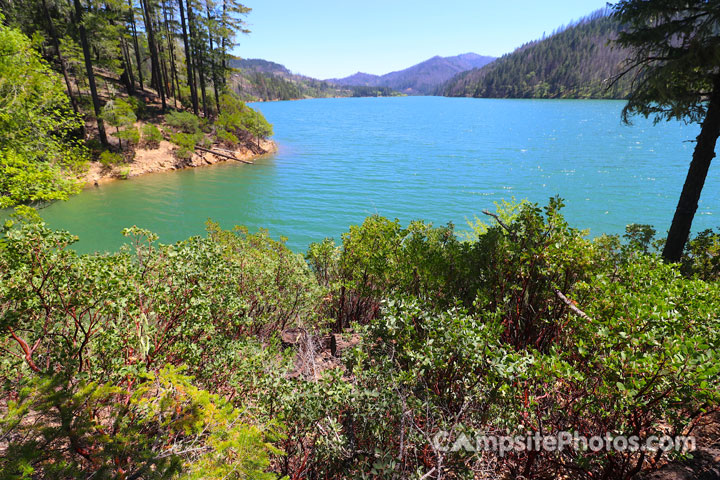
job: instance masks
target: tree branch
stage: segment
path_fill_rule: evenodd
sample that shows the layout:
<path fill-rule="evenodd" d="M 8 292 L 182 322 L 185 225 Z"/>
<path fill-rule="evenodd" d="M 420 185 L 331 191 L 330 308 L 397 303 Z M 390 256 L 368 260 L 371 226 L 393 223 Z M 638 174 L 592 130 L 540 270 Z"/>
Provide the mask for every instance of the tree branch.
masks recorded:
<path fill-rule="evenodd" d="M 486 210 L 483 210 L 482 213 L 489 216 L 493 217 L 501 227 L 507 231 L 513 238 L 515 238 L 515 234 L 510 229 L 499 217 L 498 215 L 490 212 Z"/>
<path fill-rule="evenodd" d="M 25 359 L 31 369 L 37 373 L 42 371 L 37 367 L 32 358 L 32 351 L 27 343 L 22 339 L 16 335 L 12 328 L 9 328 L 11 335 L 16 341 L 19 344 L 25 355 Z"/>
<path fill-rule="evenodd" d="M 555 295 L 574 313 L 584 319 L 589 321 L 592 320 L 586 313 L 577 307 L 573 301 L 569 299 L 558 289 L 554 289 Z"/>

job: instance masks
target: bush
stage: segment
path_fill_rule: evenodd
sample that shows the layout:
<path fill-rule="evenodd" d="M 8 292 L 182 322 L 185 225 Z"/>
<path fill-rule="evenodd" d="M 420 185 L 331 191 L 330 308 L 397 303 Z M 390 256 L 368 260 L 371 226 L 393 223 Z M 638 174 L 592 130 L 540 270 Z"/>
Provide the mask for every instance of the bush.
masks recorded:
<path fill-rule="evenodd" d="M 554 199 L 543 209 L 529 203 L 502 206 L 493 225 L 477 225 L 470 241 L 458 242 L 450 226 L 444 231 L 417 222 L 403 229 L 398 223 L 374 216 L 345 234 L 339 250 L 329 241 L 309 247 L 308 260 L 320 282 L 330 285 L 335 304 L 329 312 L 344 326 L 349 319 L 367 323 L 363 346 L 347 363 L 359 390 L 374 392 L 371 404 L 348 397 L 346 413 L 353 421 L 344 425 L 340 451 L 362 451 L 375 444 L 375 456 L 350 455 L 357 460 L 357 475 L 381 464 L 404 477 L 417 469 L 417 464 L 396 461 L 423 456 L 425 464 L 440 465 L 461 476 L 493 471 L 496 477 L 556 478 L 568 475 L 593 477 L 612 471 L 610 478 L 627 478 L 649 466 L 649 458 L 639 451 L 516 452 L 502 459 L 433 451 L 420 453 L 434 433 L 458 425 L 470 430 L 512 436 L 538 432 L 549 435 L 575 430 L 587 436 L 626 435 L 682 434 L 700 417 L 720 404 L 720 371 L 717 355 L 720 338 L 720 322 L 713 313 L 720 307 L 720 286 L 715 275 L 710 283 L 681 277 L 676 266 L 668 266 L 651 250 L 652 232 L 647 226 L 630 226 L 624 244 L 615 236 L 590 241 L 563 220 L 560 200 Z M 333 463 L 318 453 L 317 471 L 339 478 L 342 462 Z M 714 246 L 702 234 L 691 259 L 714 258 L 700 253 Z M 456 331 L 466 342 L 477 342 L 475 351 L 454 343 Z M 398 404 L 421 428 L 408 428 Z M 463 311 L 447 311 L 453 300 L 465 306 Z M 391 439 L 404 437 L 405 452 Z M 399 298 L 381 309 L 383 298 Z M 657 451 L 651 463 L 669 455 Z M 471 385 L 488 390 L 474 392 Z"/>
<path fill-rule="evenodd" d="M 123 163 L 123 159 L 122 155 L 108 151 L 103 151 L 100 155 L 98 159 L 99 163 L 106 168 L 111 168 L 115 166 L 119 165 Z"/>
<path fill-rule="evenodd" d="M 83 118 L 72 111 L 61 77 L 51 69 L 49 64 L 42 59 L 36 44 L 19 30 L 8 27 L 9 19 L 3 18 L 0 22 L 0 118 L 0 209 L 22 204 L 48 202 L 65 199 L 81 190 L 83 183 L 77 180 L 87 166 L 88 151 L 78 132 L 84 125 Z"/>
<path fill-rule="evenodd" d="M 713 281 L 720 278 L 720 232 L 716 233 L 709 229 L 699 233 L 696 237 L 689 240 L 685 248 L 685 253 L 681 261 L 682 269 L 683 273 L 689 276 L 693 276 L 708 281 Z"/>
<path fill-rule="evenodd" d="M 147 146 L 154 149 L 159 147 L 160 142 L 164 139 L 161 131 L 153 124 L 148 123 L 143 126 L 142 132 L 142 136 L 144 141 Z"/>
<path fill-rule="evenodd" d="M 118 139 L 127 141 L 127 145 L 136 145 L 140 140 L 140 131 L 136 128 L 132 127 L 118 132 L 114 134 Z"/>
<path fill-rule="evenodd" d="M 223 131 L 238 138 L 243 137 L 242 133 L 248 134 L 254 137 L 258 140 L 272 135 L 272 127 L 261 113 L 249 107 L 234 94 L 227 93 L 221 96 L 221 107 L 222 113 L 215 122 L 218 132 Z M 219 134 L 227 136 L 225 133 Z"/>
<path fill-rule="evenodd" d="M 196 134 L 200 131 L 201 123 L 202 123 L 200 118 L 190 112 L 183 112 L 173 111 L 165 115 L 165 122 L 172 127 L 186 134 Z"/>
<path fill-rule="evenodd" d="M 203 137 L 201 133 L 192 134 L 182 133 L 175 133 L 170 136 L 170 141 L 179 147 L 175 152 L 176 156 L 181 159 L 190 159 L 194 153 L 195 148 L 197 144 Z"/>
<path fill-rule="evenodd" d="M 167 364 L 187 364 L 191 372 L 202 378 L 215 378 L 217 382 L 234 372 L 226 367 L 237 360 L 234 344 L 250 336 L 266 340 L 275 333 L 292 326 L 313 326 L 317 321 L 322 292 L 302 258 L 268 236 L 267 231 L 251 235 L 243 227 L 229 233 L 210 224 L 208 238 L 195 237 L 173 246 L 156 245 L 154 236 L 137 228 L 124 232 L 135 240 L 135 251 L 106 256 L 79 256 L 68 248 L 76 238 L 66 233 L 51 231 L 42 224 L 32 223 L 7 232 L 0 247 L 0 302 L 13 306 L 3 325 L 24 333 L 33 343 L 36 358 L 43 358 L 43 369 L 72 376 L 81 370 L 100 382 L 121 380 L 128 370 L 151 368 Z M 11 379 L 16 368 L 35 370 L 21 358 L 0 356 L 0 379 Z M 34 291 L 32 278 L 41 278 L 42 290 Z M 63 333 L 81 327 L 81 331 L 70 338 Z M 36 246 L 44 254 L 36 257 L 32 252 Z M 128 324 L 136 325 L 133 333 L 128 332 Z M 154 298 L 152 304 L 145 304 L 148 297 Z"/>
<path fill-rule="evenodd" d="M 139 142 L 139 133 L 133 126 L 137 119 L 131 104 L 119 98 L 114 98 L 107 102 L 102 111 L 102 119 L 111 126 L 115 127 L 116 131 L 113 134 L 119 141 L 120 148 L 123 149 L 122 140 L 126 140 L 131 144 Z"/>
<path fill-rule="evenodd" d="M 134 227 L 125 231 L 132 243 L 116 254 L 79 256 L 69 248 L 76 237 L 50 230 L 31 216 L 23 223 L 6 226 L 0 245 L 0 384 L 10 405 L 0 424 L 0 438 L 8 439 L 11 454 L 0 459 L 0 477 L 22 472 L 40 477 L 86 477 L 94 463 L 111 477 L 117 464 L 127 473 L 148 465 L 147 476 L 179 473 L 195 478 L 227 475 L 226 466 L 253 465 L 259 478 L 270 469 L 287 478 L 421 478 L 432 470 L 448 478 L 600 478 L 623 480 L 662 464 L 674 455 L 664 452 L 593 450 L 486 452 L 440 451 L 431 443 L 437 434 L 558 435 L 561 431 L 593 436 L 684 434 L 720 405 L 720 283 L 713 273 L 717 236 L 704 232 L 690 243 L 686 277 L 677 265 L 666 265 L 652 248 L 652 231 L 646 226 L 630 226 L 625 237 L 607 236 L 591 240 L 564 221 L 561 201 L 553 198 L 545 208 L 529 203 L 500 205 L 488 224 L 475 222 L 465 241 L 450 226 L 436 227 L 417 221 L 407 226 L 375 215 L 348 230 L 339 246 L 330 240 L 310 246 L 305 260 L 263 231 L 252 235 L 242 226 L 228 232 L 210 222 L 207 235 L 168 245 L 157 244 L 157 236 Z M 181 453 L 189 441 L 203 448 L 197 455 Z M 329 322 L 334 320 L 336 336 L 320 337 Z M 281 418 L 285 434 L 278 437 L 274 424 Z M 279 334 L 297 332 L 298 342 Z M 194 380 L 179 374 L 182 366 Z M 73 418 L 70 430 L 62 422 Z"/>
<path fill-rule="evenodd" d="M 127 102 L 131 107 L 133 111 L 138 119 L 145 119 L 147 114 L 147 106 L 145 102 L 141 99 L 137 97 L 131 96 L 127 98 Z"/>
<path fill-rule="evenodd" d="M 191 378 L 181 374 L 179 368 L 165 367 L 156 374 L 143 374 L 127 378 L 127 388 L 110 384 L 100 385 L 76 378 L 64 379 L 59 376 L 39 377 L 29 381 L 17 400 L 9 402 L 7 415 L 0 421 L 0 432 L 9 439 L 6 453 L 0 461 L 0 477 L 5 478 L 30 478 L 26 475 L 59 478 L 84 478 L 99 475 L 103 478 L 194 479 L 255 478 L 261 480 L 270 480 L 278 477 L 268 472 L 270 456 L 281 453 L 268 442 L 279 439 L 277 426 L 272 425 L 262 428 L 244 423 L 240 412 L 222 398 L 193 386 Z"/>
<path fill-rule="evenodd" d="M 240 142 L 237 136 L 233 134 L 221 127 L 218 127 L 216 133 L 216 140 L 230 147 L 236 146 Z"/>

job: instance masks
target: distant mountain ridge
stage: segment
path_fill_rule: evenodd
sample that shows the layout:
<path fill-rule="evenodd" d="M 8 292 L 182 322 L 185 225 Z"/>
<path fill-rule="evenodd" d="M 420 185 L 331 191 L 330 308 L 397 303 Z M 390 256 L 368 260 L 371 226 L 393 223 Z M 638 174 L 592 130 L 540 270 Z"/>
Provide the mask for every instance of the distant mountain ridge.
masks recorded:
<path fill-rule="evenodd" d="M 620 99 L 628 95 L 632 75 L 627 75 L 617 81 L 612 80 L 622 71 L 624 62 L 628 57 L 629 51 L 611 45 L 622 27 L 609 13 L 610 9 L 601 9 L 571 25 L 556 32 L 549 37 L 528 43 L 484 67 L 459 73 L 435 92 L 440 95 L 491 98 L 597 98 Z"/>
<path fill-rule="evenodd" d="M 229 65 L 238 71 L 231 75 L 230 82 L 232 88 L 246 100 L 270 101 L 275 100 L 290 100 L 307 98 L 389 96 L 395 94 L 391 88 L 362 86 L 340 86 L 310 77 L 293 73 L 283 65 L 263 59 L 232 59 Z"/>
<path fill-rule="evenodd" d="M 292 76 L 292 72 L 283 65 L 270 61 L 262 59 L 234 59 L 230 61 L 230 67 L 242 70 L 248 70 L 265 73 L 288 76 Z"/>
<path fill-rule="evenodd" d="M 493 61 L 496 57 L 484 56 L 473 53 L 468 53 L 449 57 L 435 56 L 425 61 L 402 70 L 393 72 L 383 75 L 375 75 L 359 72 L 348 77 L 328 79 L 329 83 L 342 86 L 386 87 L 410 95 L 426 95 L 435 93 L 439 87 L 458 73 L 475 68 L 483 67 Z"/>

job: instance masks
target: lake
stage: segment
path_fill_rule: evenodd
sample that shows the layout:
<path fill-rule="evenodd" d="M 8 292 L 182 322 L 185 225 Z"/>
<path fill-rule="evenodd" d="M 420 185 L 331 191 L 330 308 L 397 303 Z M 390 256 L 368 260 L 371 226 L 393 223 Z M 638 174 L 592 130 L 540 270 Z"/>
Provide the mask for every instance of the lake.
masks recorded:
<path fill-rule="evenodd" d="M 422 97 L 373 98 L 323 99 L 253 104 L 273 123 L 280 152 L 249 165 L 234 163 L 147 175 L 88 189 L 68 201 L 56 203 L 40 211 L 51 227 L 66 229 L 81 237 L 76 249 L 82 252 L 116 250 L 125 240 L 120 230 L 134 224 L 158 233 L 162 242 L 169 243 L 204 232 L 204 222 L 210 218 L 228 228 L 240 223 L 254 229 L 266 227 L 274 237 L 286 236 L 290 247 L 302 252 L 310 242 L 329 237 L 339 238 L 348 226 L 376 213 L 404 222 L 420 218 L 442 225 L 452 220 L 462 231 L 469 220 L 501 199 L 526 199 L 544 204 L 550 196 L 559 195 L 567 201 L 566 215 L 573 226 L 590 229 L 591 235 L 623 232 L 626 223 L 651 223 L 661 232 L 667 231 L 681 190 L 699 127 L 676 122 L 655 124 L 639 117 L 631 127 L 620 122 L 621 101 L 564 100 L 510 100 Z M 694 225 L 694 231 L 720 226 L 720 177 L 717 164 L 710 170 Z"/>

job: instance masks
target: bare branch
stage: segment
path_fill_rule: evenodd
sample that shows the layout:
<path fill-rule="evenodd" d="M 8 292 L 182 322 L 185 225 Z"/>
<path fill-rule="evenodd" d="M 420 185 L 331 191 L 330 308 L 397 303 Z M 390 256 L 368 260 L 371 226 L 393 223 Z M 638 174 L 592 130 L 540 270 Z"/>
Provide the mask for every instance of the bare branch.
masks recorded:
<path fill-rule="evenodd" d="M 555 295 L 574 313 L 584 319 L 589 321 L 592 320 L 585 312 L 578 308 L 574 302 L 566 297 L 559 289 L 554 289 Z"/>

